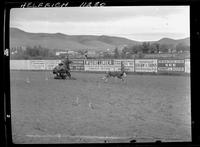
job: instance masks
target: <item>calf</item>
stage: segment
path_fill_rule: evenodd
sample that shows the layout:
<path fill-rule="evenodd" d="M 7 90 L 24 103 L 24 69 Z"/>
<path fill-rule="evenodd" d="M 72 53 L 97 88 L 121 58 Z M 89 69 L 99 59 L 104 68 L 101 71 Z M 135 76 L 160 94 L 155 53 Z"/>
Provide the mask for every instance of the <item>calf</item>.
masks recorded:
<path fill-rule="evenodd" d="M 110 71 L 106 73 L 106 75 L 101 79 L 105 80 L 106 83 L 110 77 L 111 79 L 111 77 L 121 79 L 123 82 L 124 80 L 124 79 L 127 75 L 125 71 L 111 71 L 113 72 Z"/>

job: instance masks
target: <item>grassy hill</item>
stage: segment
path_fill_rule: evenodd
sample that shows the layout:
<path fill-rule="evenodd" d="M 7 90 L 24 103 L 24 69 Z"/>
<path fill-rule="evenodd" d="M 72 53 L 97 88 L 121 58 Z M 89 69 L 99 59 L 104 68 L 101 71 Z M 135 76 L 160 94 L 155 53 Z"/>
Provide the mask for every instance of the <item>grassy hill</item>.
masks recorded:
<path fill-rule="evenodd" d="M 169 38 L 163 38 L 159 40 L 158 39 L 157 43 L 162 44 L 169 44 L 176 45 L 180 43 L 182 43 L 182 44 L 190 46 L 190 38 L 179 39 L 177 40 Z"/>
<path fill-rule="evenodd" d="M 52 34 L 44 33 L 28 33 L 16 28 L 11 28 L 10 31 L 10 47 L 23 46 L 38 46 L 38 45 L 49 48 L 50 49 L 67 49 L 74 50 L 85 49 L 100 50 L 113 49 L 118 46 L 129 45 L 133 45 L 138 43 L 140 42 L 130 40 L 125 38 L 115 37 L 109 36 L 105 36 L 85 35 L 67 35 L 59 33 Z"/>
<path fill-rule="evenodd" d="M 113 49 L 117 47 L 120 49 L 121 48 L 125 45 L 134 45 L 143 43 L 141 42 L 120 37 L 109 36 L 101 35 L 103 36 L 89 35 L 68 35 L 60 33 L 56 33 L 52 34 L 48 33 L 31 33 L 23 31 L 17 28 L 11 28 L 10 31 L 10 47 L 28 46 L 32 47 L 41 45 L 39 46 L 45 47 L 51 49 L 56 49 L 77 50 L 84 49 L 91 50 L 102 50 Z M 188 38 L 176 40 L 168 38 L 164 38 L 154 42 L 156 42 L 162 44 L 171 44 L 175 45 L 179 43 L 184 43 L 182 44 L 190 45 L 190 39 Z"/>

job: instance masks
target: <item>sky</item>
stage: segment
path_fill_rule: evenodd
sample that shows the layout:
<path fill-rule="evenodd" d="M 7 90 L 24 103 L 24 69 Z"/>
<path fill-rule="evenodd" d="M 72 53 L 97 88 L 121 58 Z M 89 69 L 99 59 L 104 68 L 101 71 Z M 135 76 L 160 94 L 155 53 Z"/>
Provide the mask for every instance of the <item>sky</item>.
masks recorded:
<path fill-rule="evenodd" d="M 156 41 L 160 39 L 165 37 L 175 39 L 182 39 L 190 36 L 190 10 L 189 6 L 134 6 L 108 7 L 75 7 L 53 8 L 15 8 L 11 9 L 10 23 L 10 27 L 15 27 L 23 30 L 27 32 L 38 33 L 61 33 L 69 35 L 104 35 L 122 37 L 138 41 Z"/>

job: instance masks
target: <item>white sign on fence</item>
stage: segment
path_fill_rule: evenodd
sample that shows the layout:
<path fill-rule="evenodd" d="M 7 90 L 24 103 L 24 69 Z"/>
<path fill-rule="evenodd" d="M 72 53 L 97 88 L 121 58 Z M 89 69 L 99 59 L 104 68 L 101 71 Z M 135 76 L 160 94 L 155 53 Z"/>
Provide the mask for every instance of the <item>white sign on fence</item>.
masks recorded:
<path fill-rule="evenodd" d="M 96 59 L 88 59 L 90 60 L 85 60 L 84 67 L 85 71 L 114 71 L 115 69 L 113 65 L 113 60 L 109 59 L 98 59 L 100 60 Z"/>
<path fill-rule="evenodd" d="M 100 59 L 102 60 L 95 59 L 97 60 L 85 60 L 85 65 L 84 63 L 85 71 L 120 71 L 121 69 L 121 64 L 122 62 L 124 66 L 126 71 L 130 71 L 133 72 L 134 70 L 134 59 L 126 60 L 128 59 L 112 59 L 114 60 L 110 59 L 111 60 L 105 59 Z"/>
<path fill-rule="evenodd" d="M 10 60 L 10 69 L 13 70 L 28 70 L 29 68 L 29 60 Z"/>
<path fill-rule="evenodd" d="M 45 60 L 30 60 L 30 64 L 29 69 L 32 70 L 45 70 Z"/>
<path fill-rule="evenodd" d="M 118 59 L 114 60 L 114 65 L 118 72 L 119 71 L 121 70 L 121 62 L 123 64 L 126 71 L 134 72 L 134 59 Z"/>
<path fill-rule="evenodd" d="M 114 71 L 115 69 L 113 65 L 108 66 L 110 65 L 86 65 L 84 67 L 86 72 L 87 71 Z"/>
<path fill-rule="evenodd" d="M 45 63 L 45 69 L 48 70 L 53 70 L 54 67 L 58 65 L 59 62 L 60 64 L 61 60 L 46 60 Z"/>
<path fill-rule="evenodd" d="M 172 73 L 178 72 L 178 73 L 183 72 L 185 71 L 185 67 L 184 69 L 185 65 L 184 60 L 179 59 L 177 60 L 172 59 L 174 60 L 168 60 L 158 59 L 158 72 L 174 72 Z"/>
<path fill-rule="evenodd" d="M 136 59 L 135 62 L 135 71 L 138 72 L 157 72 L 157 59 Z"/>
<path fill-rule="evenodd" d="M 190 73 L 190 59 L 185 59 L 185 71 L 186 73 Z"/>

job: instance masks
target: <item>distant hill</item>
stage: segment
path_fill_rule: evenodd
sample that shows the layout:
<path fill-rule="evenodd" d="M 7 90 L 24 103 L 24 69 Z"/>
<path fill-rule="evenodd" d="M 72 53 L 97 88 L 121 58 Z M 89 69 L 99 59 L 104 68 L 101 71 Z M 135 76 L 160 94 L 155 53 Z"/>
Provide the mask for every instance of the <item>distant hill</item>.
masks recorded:
<path fill-rule="evenodd" d="M 141 42 L 120 37 L 109 36 L 101 35 L 103 36 L 91 35 L 68 35 L 60 33 L 56 33 L 52 34 L 48 33 L 29 33 L 21 30 L 17 28 L 11 28 L 10 31 L 10 47 L 28 46 L 32 47 L 41 45 L 39 46 L 45 47 L 51 49 L 56 49 L 77 50 L 83 49 L 94 50 L 102 50 L 113 49 L 117 47 L 120 49 L 121 48 L 125 45 L 134 45 L 143 43 Z M 164 38 L 162 39 L 154 42 L 156 42 L 161 44 L 165 43 L 166 44 L 177 44 L 181 42 L 181 43 L 188 44 L 190 39 L 188 38 L 177 40 L 172 39 L 168 38 Z"/>
<path fill-rule="evenodd" d="M 160 44 L 169 44 L 176 45 L 180 43 L 182 43 L 182 44 L 190 46 L 190 38 L 188 37 L 189 38 L 179 39 L 177 40 L 169 38 L 163 38 L 157 41 L 156 42 Z"/>

